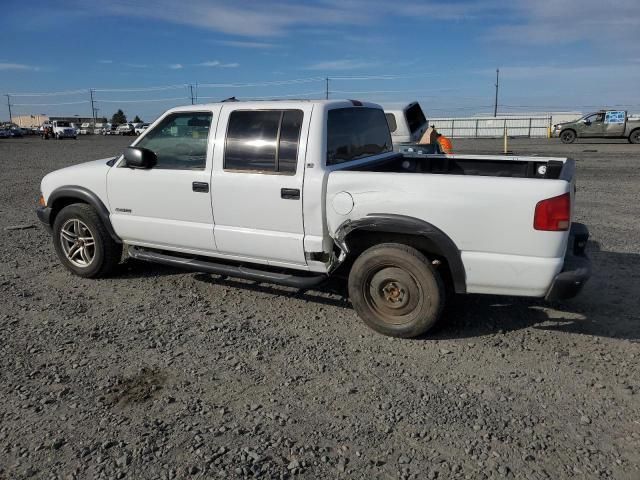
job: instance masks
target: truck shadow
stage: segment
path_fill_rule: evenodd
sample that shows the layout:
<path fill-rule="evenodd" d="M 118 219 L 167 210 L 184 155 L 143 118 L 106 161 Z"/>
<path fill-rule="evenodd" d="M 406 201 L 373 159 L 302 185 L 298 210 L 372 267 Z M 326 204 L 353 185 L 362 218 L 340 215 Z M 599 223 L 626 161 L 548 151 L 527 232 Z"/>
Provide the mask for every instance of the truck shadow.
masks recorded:
<path fill-rule="evenodd" d="M 640 254 L 602 251 L 598 243 L 590 241 L 587 250 L 592 262 L 592 276 L 578 296 L 570 300 L 549 303 L 541 299 L 532 299 L 521 297 L 504 297 L 477 295 L 458 296 L 450 307 L 446 309 L 442 320 L 427 339 L 469 338 L 530 328 L 636 341 L 640 340 Z"/>
<path fill-rule="evenodd" d="M 535 298 L 477 295 L 456 295 L 444 311 L 441 322 L 421 340 L 471 338 L 532 328 L 636 341 L 640 340 L 640 254 L 602 251 L 597 243 L 590 241 L 587 250 L 592 262 L 592 276 L 580 294 L 574 299 L 551 303 Z M 306 291 L 247 280 L 202 273 L 195 273 L 194 277 L 197 281 L 284 298 L 296 299 L 341 308 L 352 308 L 347 297 L 345 281 L 333 279 L 319 287 Z M 184 274 L 183 270 L 129 260 L 116 276 L 128 278 Z"/>

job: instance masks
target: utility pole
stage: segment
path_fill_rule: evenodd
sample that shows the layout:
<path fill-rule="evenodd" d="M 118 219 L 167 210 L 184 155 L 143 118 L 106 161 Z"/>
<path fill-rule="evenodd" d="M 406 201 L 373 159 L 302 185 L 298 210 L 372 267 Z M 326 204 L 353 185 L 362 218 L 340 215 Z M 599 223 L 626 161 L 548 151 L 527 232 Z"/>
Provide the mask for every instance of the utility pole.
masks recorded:
<path fill-rule="evenodd" d="M 329 99 L 329 77 L 326 77 L 325 80 L 326 84 L 325 85 L 325 98 L 328 99 Z"/>
<path fill-rule="evenodd" d="M 194 105 L 194 97 L 193 86 L 194 85 L 190 84 L 189 85 L 190 92 L 191 104 Z"/>
<path fill-rule="evenodd" d="M 497 115 L 498 102 L 499 82 L 499 69 L 496 69 L 496 73 L 495 94 L 494 113 L 494 117 L 498 116 Z"/>
<path fill-rule="evenodd" d="M 11 124 L 12 122 L 12 113 L 10 99 L 10 95 L 8 94 L 4 95 L 7 97 L 7 102 L 9 114 L 9 120 Z"/>
<path fill-rule="evenodd" d="M 96 109 L 94 104 L 93 89 L 90 89 L 89 91 L 90 95 L 91 109 L 92 110 L 93 126 L 95 129 L 96 121 Z"/>

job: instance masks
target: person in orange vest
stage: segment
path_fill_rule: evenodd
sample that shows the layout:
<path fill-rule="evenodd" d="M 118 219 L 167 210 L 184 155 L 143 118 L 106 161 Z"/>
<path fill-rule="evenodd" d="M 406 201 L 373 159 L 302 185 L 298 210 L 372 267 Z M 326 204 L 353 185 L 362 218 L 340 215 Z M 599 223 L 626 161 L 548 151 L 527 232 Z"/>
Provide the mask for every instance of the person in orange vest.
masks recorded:
<path fill-rule="evenodd" d="M 439 133 L 437 133 L 437 141 L 443 153 L 448 154 L 454 153 L 453 152 L 453 146 L 451 140 L 443 135 Z"/>

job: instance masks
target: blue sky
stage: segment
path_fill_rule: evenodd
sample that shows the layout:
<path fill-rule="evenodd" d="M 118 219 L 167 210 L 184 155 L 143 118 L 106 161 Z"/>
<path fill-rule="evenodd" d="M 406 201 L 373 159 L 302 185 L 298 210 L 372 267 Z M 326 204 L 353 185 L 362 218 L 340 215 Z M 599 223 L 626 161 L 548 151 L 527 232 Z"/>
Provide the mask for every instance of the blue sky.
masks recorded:
<path fill-rule="evenodd" d="M 248 1 L 244 0 L 57 1 L 12 2 L 4 7 L 0 21 L 4 48 L 0 49 L 0 94 L 10 93 L 14 113 L 90 114 L 87 88 L 95 88 L 101 114 L 111 115 L 117 108 L 149 120 L 169 107 L 190 102 L 187 84 L 198 84 L 198 100 L 204 102 L 229 97 L 324 96 L 324 77 L 330 77 L 331 96 L 390 102 L 419 99 L 429 116 L 474 114 L 492 110 L 496 66 L 501 70 L 500 111 L 588 110 L 607 105 L 623 105 L 640 112 L 640 10 L 637 0 L 520 0 L 450 1 L 325 0 L 298 2 L 283 0 Z M 74 92 L 48 96 L 18 96 L 23 93 Z M 1 105 L 0 119 L 8 118 L 7 105 Z"/>

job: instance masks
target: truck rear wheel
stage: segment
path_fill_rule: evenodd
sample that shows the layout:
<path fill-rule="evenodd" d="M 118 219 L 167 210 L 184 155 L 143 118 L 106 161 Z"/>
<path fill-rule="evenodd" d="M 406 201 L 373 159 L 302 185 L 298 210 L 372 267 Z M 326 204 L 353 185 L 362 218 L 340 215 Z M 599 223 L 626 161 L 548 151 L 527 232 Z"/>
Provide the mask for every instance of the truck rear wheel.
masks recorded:
<path fill-rule="evenodd" d="M 630 143 L 635 144 L 640 144 L 640 129 L 635 129 L 637 130 L 632 131 L 628 139 Z"/>
<path fill-rule="evenodd" d="M 414 248 L 402 244 L 386 243 L 374 246 L 366 250 L 355 260 L 350 273 L 348 283 L 349 296 L 356 312 L 367 325 L 378 332 L 390 336 L 405 338 L 415 337 L 425 333 L 437 322 L 443 307 L 445 298 L 445 290 L 442 280 L 427 258 Z"/>
<path fill-rule="evenodd" d="M 90 205 L 79 203 L 69 205 L 61 210 L 56 217 L 53 226 L 53 238 L 55 251 L 64 267 L 79 276 L 89 278 L 95 278 L 105 276 L 119 263 L 122 253 L 122 247 L 112 239 L 97 213 Z"/>
<path fill-rule="evenodd" d="M 574 143 L 577 137 L 575 131 L 571 130 L 566 130 L 561 132 L 560 137 L 562 143 L 569 144 Z"/>

